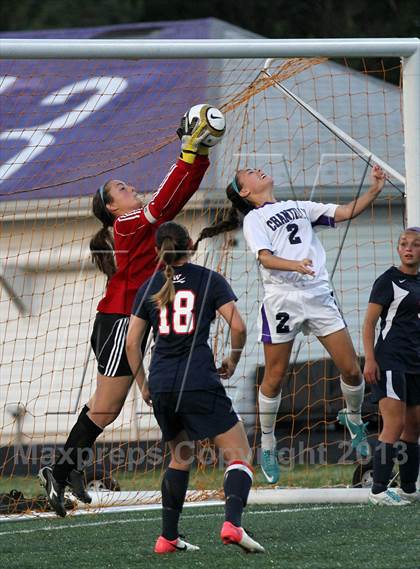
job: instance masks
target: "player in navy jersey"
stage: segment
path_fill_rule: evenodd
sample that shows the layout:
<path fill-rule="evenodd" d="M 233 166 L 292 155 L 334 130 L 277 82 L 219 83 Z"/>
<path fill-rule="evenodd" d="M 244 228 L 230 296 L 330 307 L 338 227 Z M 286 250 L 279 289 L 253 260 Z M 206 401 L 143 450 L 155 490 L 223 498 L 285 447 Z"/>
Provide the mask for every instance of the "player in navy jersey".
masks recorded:
<path fill-rule="evenodd" d="M 398 247 L 400 265 L 391 267 L 376 280 L 371 292 L 363 330 L 365 357 L 364 375 L 367 382 L 371 384 L 374 398 L 379 404 L 383 425 L 373 459 L 373 485 L 369 498 L 371 503 L 383 505 L 405 505 L 415 501 L 420 501 L 420 492 L 415 490 L 419 469 L 420 395 L 420 227 L 413 227 L 404 231 L 399 238 Z M 388 488 L 397 451 L 396 446 L 401 448 L 401 458 L 399 466 L 401 487 L 396 490 Z M 380 330 L 375 347 L 375 327 L 380 318 Z"/>
<path fill-rule="evenodd" d="M 73 493 L 83 502 L 90 503 L 91 499 L 84 487 L 81 465 L 82 450 L 90 449 L 105 427 L 110 424 L 118 417 L 133 381 L 125 350 L 125 341 L 132 304 L 138 287 L 154 273 L 158 264 L 155 251 L 155 233 L 162 223 L 175 217 L 197 189 L 209 165 L 208 149 L 200 144 L 208 134 L 206 121 L 193 123 L 188 131 L 183 123 L 177 133 L 182 139 L 180 158 L 171 168 L 149 203 L 145 205 L 136 190 L 131 184 L 118 180 L 110 180 L 97 190 L 93 198 L 93 212 L 103 225 L 90 242 L 93 260 L 98 267 L 108 278 L 105 296 L 99 302 L 91 339 L 91 344 L 97 360 L 98 367 L 96 390 L 81 412 L 67 439 L 61 459 L 52 467 L 43 467 L 39 473 L 40 482 L 45 488 L 50 505 L 62 518 L 67 514 L 64 505 L 64 488 L 69 485 Z"/>
<path fill-rule="evenodd" d="M 315 334 L 331 356 L 340 372 L 341 387 L 347 407 L 340 411 L 338 419 L 350 432 L 353 447 L 364 457 L 369 453 L 366 436 L 366 430 L 361 418 L 361 408 L 364 396 L 364 382 L 355 351 L 344 321 L 335 303 L 329 283 L 325 251 L 315 233 L 316 228 L 334 227 L 336 223 L 353 218 L 363 212 L 375 199 L 383 188 L 385 177 L 381 169 L 376 165 L 372 170 L 372 185 L 365 194 L 346 205 L 328 204 L 300 200 L 275 201 L 273 190 L 273 179 L 260 170 L 252 169 L 239 170 L 225 192 L 232 205 L 225 221 L 204 229 L 198 240 L 240 227 L 238 212 L 244 214 L 243 229 L 247 244 L 257 258 L 264 287 L 264 299 L 260 308 L 259 321 L 260 341 L 264 343 L 265 370 L 258 398 L 261 429 L 261 467 L 268 482 L 275 484 L 279 477 L 279 467 L 276 452 L 275 425 L 281 398 L 282 383 L 286 374 L 295 337 L 299 331 Z"/>
<path fill-rule="evenodd" d="M 189 254 L 193 248 L 191 240 L 185 228 L 173 222 L 167 222 L 160 227 L 156 235 L 157 250 L 166 270 L 157 273 L 139 289 L 134 302 L 127 338 L 127 353 L 133 374 L 142 389 L 143 399 L 151 406 L 162 432 L 163 439 L 170 446 L 171 460 L 162 480 L 162 533 L 155 544 L 155 553 L 164 553 L 200 549 L 179 538 L 178 522 L 186 495 L 193 449 L 191 441 L 211 438 L 222 453 L 228 465 L 225 471 L 224 488 L 226 502 L 224 523 L 220 534 L 224 544 L 234 543 L 251 553 L 264 552 L 263 547 L 250 537 L 241 526 L 241 518 L 252 483 L 251 453 L 244 427 L 234 410 L 219 377 L 228 378 L 234 373 L 246 340 L 246 327 L 235 304 L 236 298 L 230 286 L 222 276 L 215 272 L 189 262 Z M 231 353 L 223 361 L 220 369 L 216 370 L 213 354 L 208 342 L 211 323 L 217 312 L 224 318 L 231 330 Z M 146 381 L 140 347 L 149 322 L 153 327 L 155 342 L 148 377 Z"/>

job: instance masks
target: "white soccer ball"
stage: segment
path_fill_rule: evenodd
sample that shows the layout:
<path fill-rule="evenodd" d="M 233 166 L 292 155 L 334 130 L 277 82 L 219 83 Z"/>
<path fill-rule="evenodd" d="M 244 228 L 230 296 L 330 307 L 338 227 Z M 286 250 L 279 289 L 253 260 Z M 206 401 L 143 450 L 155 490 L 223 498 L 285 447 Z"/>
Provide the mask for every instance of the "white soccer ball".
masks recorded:
<path fill-rule="evenodd" d="M 200 104 L 192 106 L 186 114 L 188 128 L 194 118 L 198 118 L 199 120 L 206 119 L 210 134 L 204 139 L 202 143 L 204 146 L 211 147 L 219 143 L 224 134 L 226 126 L 225 118 L 222 112 L 217 108 L 207 104 Z"/>

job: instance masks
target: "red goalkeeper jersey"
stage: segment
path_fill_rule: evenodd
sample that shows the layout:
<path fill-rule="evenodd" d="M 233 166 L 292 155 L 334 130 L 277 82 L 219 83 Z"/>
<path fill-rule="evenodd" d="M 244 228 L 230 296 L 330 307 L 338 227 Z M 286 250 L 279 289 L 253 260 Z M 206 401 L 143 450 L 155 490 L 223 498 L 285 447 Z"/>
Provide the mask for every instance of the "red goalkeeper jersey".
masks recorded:
<path fill-rule="evenodd" d="M 179 159 L 171 168 L 150 202 L 144 207 L 130 212 L 117 218 L 113 225 L 117 271 L 109 281 L 104 298 L 100 301 L 97 308 L 98 312 L 130 315 L 133 302 L 138 289 L 154 272 L 158 264 L 155 249 L 155 234 L 159 225 L 174 218 L 198 188 L 209 165 L 208 157 L 198 156 L 192 165 Z"/>

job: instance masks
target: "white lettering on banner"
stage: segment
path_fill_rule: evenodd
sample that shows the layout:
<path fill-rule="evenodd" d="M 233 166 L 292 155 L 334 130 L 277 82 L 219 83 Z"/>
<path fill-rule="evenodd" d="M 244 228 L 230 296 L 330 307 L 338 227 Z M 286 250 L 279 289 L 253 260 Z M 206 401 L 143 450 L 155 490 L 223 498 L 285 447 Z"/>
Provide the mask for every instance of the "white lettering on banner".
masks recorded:
<path fill-rule="evenodd" d="M 54 131 L 71 128 L 88 118 L 93 113 L 104 107 L 117 95 L 123 92 L 128 87 L 128 82 L 120 77 L 93 77 L 62 87 L 59 91 L 51 93 L 41 101 L 40 106 L 51 106 L 65 104 L 71 96 L 89 91 L 96 91 L 86 101 L 81 103 L 75 108 L 43 124 L 22 129 L 14 129 L 0 134 L 0 140 L 23 140 L 28 143 L 24 148 L 13 156 L 4 164 L 0 165 L 0 184 L 8 179 L 26 164 L 40 154 L 55 141 L 55 137 L 48 131 Z M 0 92 L 13 85 L 15 78 L 4 77 L 0 79 Z M 2 87 L 7 79 L 6 86 Z"/>
<path fill-rule="evenodd" d="M 0 76 L 0 94 L 8 89 L 14 84 L 17 79 L 17 77 L 11 76 Z"/>

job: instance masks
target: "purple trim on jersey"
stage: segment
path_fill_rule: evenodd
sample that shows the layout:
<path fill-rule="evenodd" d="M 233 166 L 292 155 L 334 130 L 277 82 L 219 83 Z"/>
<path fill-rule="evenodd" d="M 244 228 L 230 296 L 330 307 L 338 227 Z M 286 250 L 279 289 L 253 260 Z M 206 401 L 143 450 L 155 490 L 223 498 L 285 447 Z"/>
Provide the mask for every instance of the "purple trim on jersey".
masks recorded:
<path fill-rule="evenodd" d="M 267 205 L 272 205 L 277 202 L 266 202 L 260 206 L 259 206 L 254 209 L 259 209 L 265 207 Z"/>
<path fill-rule="evenodd" d="M 262 323 L 262 341 L 265 343 L 272 343 L 271 335 L 270 331 L 266 314 L 264 305 L 263 304 L 261 309 Z"/>
<path fill-rule="evenodd" d="M 324 215 L 322 215 L 315 221 L 311 223 L 312 227 L 322 226 L 335 227 L 335 219 L 332 217 Z"/>

